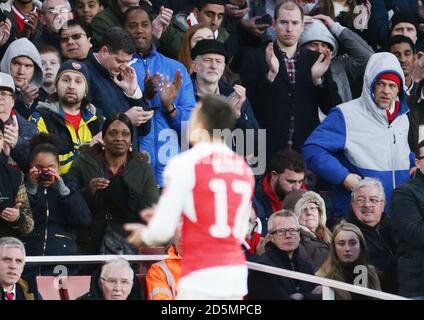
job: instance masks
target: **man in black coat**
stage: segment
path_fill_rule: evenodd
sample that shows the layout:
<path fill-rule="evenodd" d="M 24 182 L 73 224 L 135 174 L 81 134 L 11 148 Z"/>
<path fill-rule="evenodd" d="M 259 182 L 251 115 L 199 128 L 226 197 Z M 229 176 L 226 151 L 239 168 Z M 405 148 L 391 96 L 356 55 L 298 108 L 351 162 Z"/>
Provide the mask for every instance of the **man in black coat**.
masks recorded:
<path fill-rule="evenodd" d="M 247 88 L 248 97 L 261 127 L 267 129 L 267 158 L 271 159 L 274 153 L 287 147 L 299 151 L 303 143 L 313 130 L 319 124 L 318 107 L 326 114 L 334 106 L 341 102 L 335 83 L 332 79 L 330 70 L 331 56 L 309 51 L 298 46 L 299 37 L 303 30 L 304 21 L 302 9 L 293 1 L 287 1 L 276 7 L 273 25 L 277 34 L 277 39 L 265 47 L 245 51 L 239 70 L 232 70 L 240 73 L 243 85 Z"/>
<path fill-rule="evenodd" d="M 352 209 L 346 217 L 346 221 L 355 225 L 362 231 L 367 245 L 371 264 L 375 267 L 379 277 L 383 291 L 395 294 L 398 294 L 397 271 L 397 259 L 398 241 L 396 233 L 390 217 L 383 214 L 384 208 L 386 203 L 384 190 L 380 181 L 373 178 L 365 178 L 358 183 L 353 190 L 351 204 Z"/>
<path fill-rule="evenodd" d="M 222 80 L 225 68 L 225 64 L 228 59 L 229 55 L 223 43 L 219 41 L 211 39 L 205 39 L 198 42 L 192 50 L 191 56 L 193 61 L 193 76 L 192 78 L 196 101 L 206 94 L 211 94 L 224 96 L 230 104 L 236 116 L 235 130 L 233 131 L 232 146 L 234 151 L 245 156 L 251 156 L 260 175 L 265 169 L 266 163 L 260 163 L 261 157 L 259 156 L 265 152 L 265 146 L 260 144 L 258 133 L 259 126 L 253 112 L 250 104 L 246 96 L 246 92 L 245 88 L 239 85 L 230 86 Z M 237 129 L 241 129 L 242 135 L 237 135 Z M 261 147 L 260 152 L 257 148 Z"/>
<path fill-rule="evenodd" d="M 416 152 L 415 166 L 418 168 L 413 179 L 394 190 L 391 200 L 390 211 L 394 226 L 399 236 L 399 255 L 398 266 L 399 294 L 411 298 L 424 299 L 424 141 L 421 141 L 418 145 Z"/>
<path fill-rule="evenodd" d="M 268 236 L 271 240 L 266 244 L 265 253 L 255 262 L 262 264 L 290 270 L 312 275 L 314 274 L 312 267 L 309 263 L 302 259 L 299 252 L 300 233 L 300 226 L 296 216 L 291 211 L 283 210 L 273 214 L 268 221 Z M 312 283 L 297 280 L 267 273 L 258 271 L 250 271 L 248 279 L 249 299 L 256 300 L 316 300 L 321 299 L 321 288 Z"/>

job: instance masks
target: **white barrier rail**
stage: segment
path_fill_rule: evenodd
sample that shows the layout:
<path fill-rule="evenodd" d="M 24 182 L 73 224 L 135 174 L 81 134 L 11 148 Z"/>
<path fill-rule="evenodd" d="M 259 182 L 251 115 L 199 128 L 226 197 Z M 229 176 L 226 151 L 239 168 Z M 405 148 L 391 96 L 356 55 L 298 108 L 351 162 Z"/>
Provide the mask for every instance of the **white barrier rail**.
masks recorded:
<path fill-rule="evenodd" d="M 323 300 L 334 300 L 334 289 L 338 289 L 355 293 L 379 299 L 388 300 L 411 300 L 404 297 L 370 289 L 364 287 L 353 285 L 338 281 L 324 278 L 280 268 L 260 264 L 251 262 L 247 262 L 248 268 L 254 270 L 294 279 L 300 280 L 317 284 L 323 286 Z M 40 264 L 44 265 L 53 264 L 80 264 L 101 263 L 121 257 L 130 262 L 157 261 L 162 260 L 168 257 L 168 255 L 79 255 L 75 256 L 26 256 L 26 264 Z"/>
<path fill-rule="evenodd" d="M 298 272 L 265 265 L 251 262 L 247 262 L 248 268 L 254 270 L 269 273 L 294 279 L 300 280 L 317 284 L 323 286 L 323 300 L 334 300 L 334 289 L 339 289 L 375 298 L 386 300 L 411 300 L 404 297 L 383 292 L 375 290 L 338 281 L 315 276 Z"/>
<path fill-rule="evenodd" d="M 121 257 L 125 259 L 130 262 L 157 261 L 162 260 L 169 257 L 167 255 L 74 255 L 70 256 L 27 256 L 25 260 L 25 264 L 40 264 L 44 265 L 55 264 L 81 264 L 102 263 Z"/>

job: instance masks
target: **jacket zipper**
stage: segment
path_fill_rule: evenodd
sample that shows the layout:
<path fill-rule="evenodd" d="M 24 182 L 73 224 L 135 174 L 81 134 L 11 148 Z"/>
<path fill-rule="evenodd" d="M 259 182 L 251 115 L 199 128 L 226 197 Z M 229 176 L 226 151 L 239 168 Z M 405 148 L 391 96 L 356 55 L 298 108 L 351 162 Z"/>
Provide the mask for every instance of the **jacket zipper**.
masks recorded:
<path fill-rule="evenodd" d="M 43 250 L 43 256 L 45 256 L 45 254 L 47 243 L 48 234 L 49 216 L 49 207 L 47 195 L 47 188 L 44 189 L 44 194 L 46 197 L 46 226 L 44 239 Z"/>
<path fill-rule="evenodd" d="M 56 234 L 55 232 L 54 236 L 59 238 L 63 238 L 71 240 L 74 240 L 72 238 L 61 234 Z"/>
<path fill-rule="evenodd" d="M 392 156 L 392 161 L 391 159 L 392 165 L 392 187 L 393 189 L 396 188 L 395 168 L 395 160 Z M 392 153 L 392 154 L 396 154 L 396 137 L 395 133 L 391 130 L 392 127 L 389 123 L 388 129 L 389 129 L 393 136 L 393 147 L 391 148 L 393 152 Z"/>

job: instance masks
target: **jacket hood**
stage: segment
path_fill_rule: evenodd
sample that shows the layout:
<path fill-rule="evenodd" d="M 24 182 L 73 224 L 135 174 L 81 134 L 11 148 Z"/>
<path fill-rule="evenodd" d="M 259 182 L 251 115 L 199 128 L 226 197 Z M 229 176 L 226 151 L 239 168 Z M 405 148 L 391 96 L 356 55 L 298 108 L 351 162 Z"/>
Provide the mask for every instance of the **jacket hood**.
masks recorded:
<path fill-rule="evenodd" d="M 41 109 L 47 109 L 57 114 L 63 114 L 62 107 L 61 109 L 59 101 L 52 101 L 49 100 L 45 101 L 40 101 L 37 106 L 36 109 L 36 110 Z M 88 105 L 84 107 L 87 111 L 89 111 L 92 115 L 96 115 L 96 109 L 94 105 L 90 104 L 88 104 Z"/>
<path fill-rule="evenodd" d="M 302 211 L 304 207 L 310 203 L 315 203 L 320 209 L 320 224 L 324 226 L 326 225 L 326 219 L 327 221 L 326 212 L 326 208 L 324 200 L 318 193 L 311 191 L 309 191 L 304 193 L 300 199 L 296 203 L 294 211 L 297 217 L 299 217 L 301 212 Z"/>
<path fill-rule="evenodd" d="M 381 74 L 390 72 L 396 74 L 401 80 L 401 90 L 399 91 L 400 109 L 399 115 L 409 111 L 406 101 L 406 96 L 405 79 L 403 71 L 398 60 L 395 55 L 387 52 L 382 52 L 380 53 L 376 53 L 371 56 L 366 67 L 364 75 L 363 88 L 360 100 L 361 99 L 365 107 L 378 119 L 387 123 L 386 111 L 379 108 L 375 102 L 374 95 L 374 85 L 377 79 Z"/>
<path fill-rule="evenodd" d="M 333 48 L 332 53 L 332 57 L 336 57 L 338 50 L 338 43 L 335 37 L 331 33 L 322 21 L 314 19 L 312 23 L 305 24 L 304 30 L 301 35 L 298 43 L 302 46 L 307 43 L 313 41 L 321 41 L 330 44 Z"/>
<path fill-rule="evenodd" d="M 42 86 L 43 80 L 43 75 L 41 59 L 40 55 L 36 47 L 27 38 L 21 38 L 12 42 L 7 49 L 2 59 L 0 64 L 0 68 L 1 72 L 10 74 L 10 66 L 12 59 L 21 56 L 25 56 L 31 59 L 34 63 L 35 68 L 33 77 L 29 83 L 39 88 Z"/>

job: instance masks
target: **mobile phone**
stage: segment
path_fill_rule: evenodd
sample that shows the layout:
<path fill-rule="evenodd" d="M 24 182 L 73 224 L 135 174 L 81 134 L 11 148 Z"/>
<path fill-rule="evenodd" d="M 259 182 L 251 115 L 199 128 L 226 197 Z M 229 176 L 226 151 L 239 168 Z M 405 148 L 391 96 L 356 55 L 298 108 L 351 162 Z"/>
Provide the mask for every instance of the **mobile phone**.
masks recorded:
<path fill-rule="evenodd" d="M 161 107 L 159 106 L 161 105 L 154 105 L 150 106 L 152 105 L 148 105 L 145 107 L 143 107 L 144 111 L 148 111 L 155 110 Z"/>
<path fill-rule="evenodd" d="M 8 207 L 8 201 L 11 199 L 8 197 L 4 197 L 0 196 L 0 213 L 6 208 Z"/>
<path fill-rule="evenodd" d="M 273 20 L 271 15 L 267 14 L 264 15 L 260 18 L 256 20 L 255 19 L 255 24 L 257 25 L 264 24 L 271 25 Z"/>

